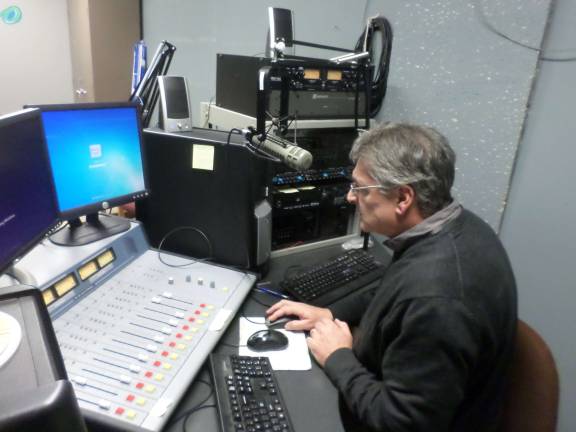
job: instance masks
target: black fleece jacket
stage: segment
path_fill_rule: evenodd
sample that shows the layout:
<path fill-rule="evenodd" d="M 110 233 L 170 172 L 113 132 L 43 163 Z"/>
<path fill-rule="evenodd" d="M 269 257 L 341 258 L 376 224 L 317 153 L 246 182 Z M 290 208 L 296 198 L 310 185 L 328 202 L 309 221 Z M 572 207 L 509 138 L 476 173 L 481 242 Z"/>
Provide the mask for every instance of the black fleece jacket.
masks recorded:
<path fill-rule="evenodd" d="M 517 315 L 516 287 L 509 260 L 498 238 L 489 226 L 469 211 L 464 210 L 457 218 L 446 225 L 440 232 L 413 239 L 394 255 L 392 262 L 377 290 L 354 297 L 330 307 L 334 316 L 358 327 L 355 333 L 353 349 L 340 349 L 330 355 L 325 364 L 325 372 L 339 390 L 341 418 L 347 431 L 435 431 L 494 431 L 497 427 L 500 403 L 505 383 L 505 373 L 512 354 Z"/>

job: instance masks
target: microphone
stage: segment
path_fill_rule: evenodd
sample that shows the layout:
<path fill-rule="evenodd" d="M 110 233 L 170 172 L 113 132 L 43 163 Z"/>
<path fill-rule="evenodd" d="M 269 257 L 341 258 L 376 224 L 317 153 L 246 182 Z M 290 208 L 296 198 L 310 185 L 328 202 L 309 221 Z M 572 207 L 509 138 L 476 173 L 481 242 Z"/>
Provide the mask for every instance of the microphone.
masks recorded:
<path fill-rule="evenodd" d="M 259 137 L 255 130 L 251 129 L 244 129 L 243 132 L 248 141 L 259 150 L 265 150 L 265 152 L 279 159 L 288 166 L 296 170 L 306 170 L 311 166 L 313 159 L 312 154 L 306 150 L 300 147 L 294 145 L 288 141 L 280 137 L 263 134 Z"/>

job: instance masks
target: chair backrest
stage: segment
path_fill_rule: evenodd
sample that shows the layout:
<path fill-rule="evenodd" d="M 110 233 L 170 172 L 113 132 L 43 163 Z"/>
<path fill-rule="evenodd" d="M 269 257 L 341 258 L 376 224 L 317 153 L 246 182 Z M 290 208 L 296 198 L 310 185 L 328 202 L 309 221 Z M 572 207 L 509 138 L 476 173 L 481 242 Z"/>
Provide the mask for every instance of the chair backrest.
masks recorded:
<path fill-rule="evenodd" d="M 502 432 L 554 432 L 556 429 L 559 393 L 559 379 L 554 359 L 550 350 L 541 336 L 523 321 L 518 320 L 518 326 L 515 352 L 510 375 L 510 381 L 503 414 L 503 423 Z"/>

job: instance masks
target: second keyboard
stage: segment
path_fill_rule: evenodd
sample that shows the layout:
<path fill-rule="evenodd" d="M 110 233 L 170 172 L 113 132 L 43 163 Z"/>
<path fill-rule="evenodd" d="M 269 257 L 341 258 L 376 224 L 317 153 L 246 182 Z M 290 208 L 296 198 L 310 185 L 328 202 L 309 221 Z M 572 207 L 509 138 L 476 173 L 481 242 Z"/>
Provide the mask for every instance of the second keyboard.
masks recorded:
<path fill-rule="evenodd" d="M 326 306 L 347 295 L 381 278 L 385 271 L 386 267 L 365 251 L 360 249 L 353 249 L 346 252 L 317 265 L 294 277 L 285 279 L 280 283 L 280 287 L 297 300 L 318 306 Z"/>

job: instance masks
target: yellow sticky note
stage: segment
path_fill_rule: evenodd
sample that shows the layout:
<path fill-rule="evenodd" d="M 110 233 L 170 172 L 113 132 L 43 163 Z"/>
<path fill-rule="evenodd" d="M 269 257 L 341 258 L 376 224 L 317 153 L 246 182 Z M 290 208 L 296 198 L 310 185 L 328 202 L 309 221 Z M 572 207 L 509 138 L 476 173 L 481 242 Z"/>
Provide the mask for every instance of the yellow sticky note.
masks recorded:
<path fill-rule="evenodd" d="M 214 167 L 214 146 L 209 145 L 193 144 L 192 149 L 192 168 L 197 169 L 213 171 Z"/>

